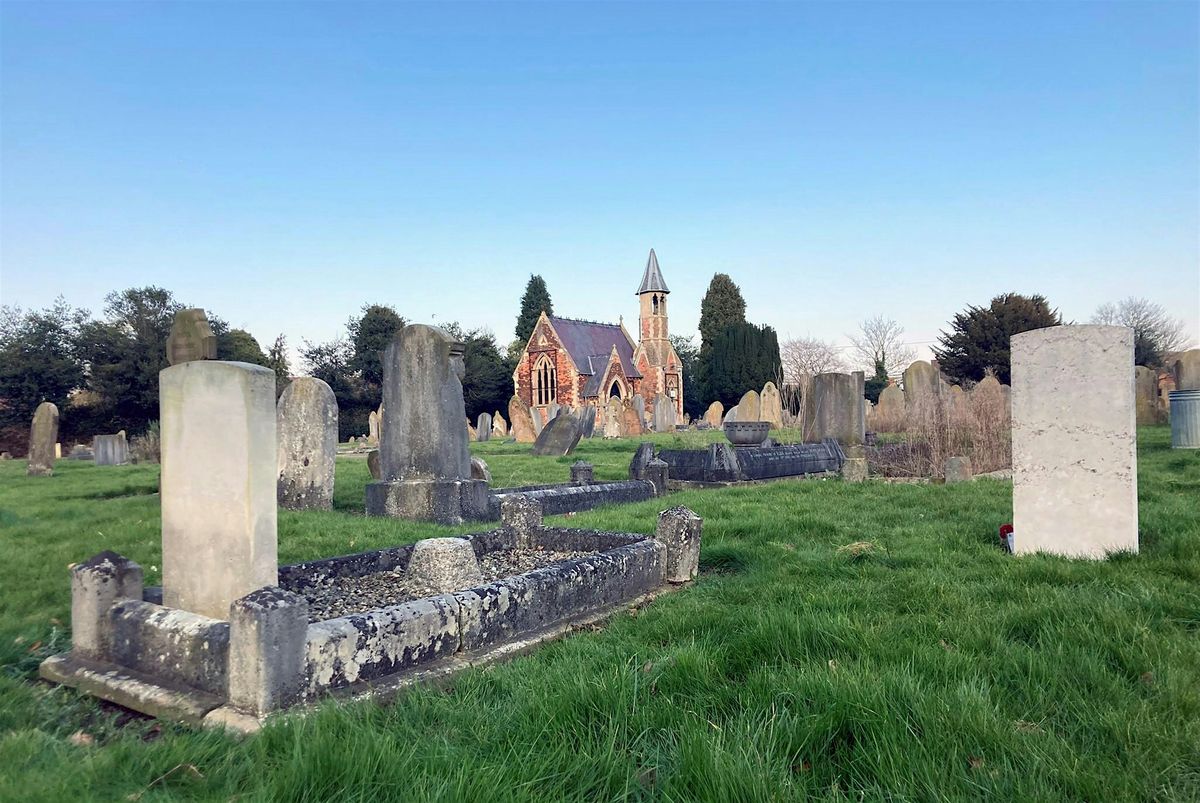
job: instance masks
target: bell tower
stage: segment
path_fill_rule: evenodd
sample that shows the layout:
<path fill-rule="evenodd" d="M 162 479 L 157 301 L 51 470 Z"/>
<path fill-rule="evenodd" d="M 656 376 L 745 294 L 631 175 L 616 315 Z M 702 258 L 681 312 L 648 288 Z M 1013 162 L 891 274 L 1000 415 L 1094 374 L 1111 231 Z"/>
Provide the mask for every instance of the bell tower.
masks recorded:
<path fill-rule="evenodd" d="M 654 250 L 651 248 L 641 284 L 637 293 L 640 303 L 639 330 L 639 338 L 643 343 L 668 340 L 667 296 L 670 292 L 663 279 Z"/>

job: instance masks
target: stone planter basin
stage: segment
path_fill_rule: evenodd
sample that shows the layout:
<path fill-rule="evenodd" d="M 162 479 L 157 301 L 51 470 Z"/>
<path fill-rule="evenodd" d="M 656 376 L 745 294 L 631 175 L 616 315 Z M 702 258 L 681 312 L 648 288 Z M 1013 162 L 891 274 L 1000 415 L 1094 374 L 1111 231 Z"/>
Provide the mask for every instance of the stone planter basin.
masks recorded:
<path fill-rule="evenodd" d="M 736 446 L 756 446 L 761 444 L 767 439 L 770 429 L 770 422 L 760 421 L 735 421 L 725 423 L 724 432 L 729 442 Z"/>

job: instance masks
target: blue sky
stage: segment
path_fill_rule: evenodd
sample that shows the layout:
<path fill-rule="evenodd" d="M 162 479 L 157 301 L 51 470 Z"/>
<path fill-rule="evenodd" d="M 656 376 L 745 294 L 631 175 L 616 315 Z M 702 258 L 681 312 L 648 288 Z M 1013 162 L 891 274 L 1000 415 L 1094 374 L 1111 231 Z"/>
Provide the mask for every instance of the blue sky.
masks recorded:
<path fill-rule="evenodd" d="M 156 283 L 250 331 L 266 346 L 281 331 L 292 342 L 331 339 L 365 302 L 388 303 L 410 320 L 486 325 L 507 343 L 528 274 L 545 276 L 559 314 L 605 320 L 636 319 L 634 291 L 652 245 L 671 289 L 673 332 L 695 332 L 701 296 L 714 271 L 729 272 L 743 289 L 751 320 L 842 343 L 862 319 L 881 313 L 902 323 L 911 343 L 931 342 L 955 312 L 1005 291 L 1045 294 L 1069 319 L 1086 320 L 1100 303 L 1136 294 L 1161 302 L 1200 339 L 1200 22 L 1197 3 L 622 4 L 96 3 L 3 2 L 0 16 L 0 301 L 28 307 L 49 304 L 56 295 L 99 311 L 109 290 Z"/>

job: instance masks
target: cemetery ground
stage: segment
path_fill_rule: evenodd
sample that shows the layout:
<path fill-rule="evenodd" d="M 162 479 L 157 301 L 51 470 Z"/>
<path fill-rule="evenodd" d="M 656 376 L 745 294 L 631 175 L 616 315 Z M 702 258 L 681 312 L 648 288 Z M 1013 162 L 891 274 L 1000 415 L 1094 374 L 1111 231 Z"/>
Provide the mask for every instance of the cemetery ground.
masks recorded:
<path fill-rule="evenodd" d="M 1170 450 L 1166 427 L 1139 430 L 1140 553 L 1095 562 L 1042 556 L 1012 557 L 998 549 L 997 528 L 1011 519 L 1011 482 L 987 479 L 956 485 L 854 484 L 818 479 L 699 491 L 551 520 L 649 534 L 662 507 L 686 504 L 705 519 L 698 583 L 509 662 L 460 674 L 439 685 L 414 688 L 385 703 L 325 704 L 306 716 L 284 716 L 248 740 L 150 720 L 35 679 L 38 662 L 69 647 L 69 565 L 109 548 L 143 564 L 147 586 L 160 582 L 158 466 L 94 467 L 89 463 L 60 460 L 51 479 L 26 478 L 23 460 L 0 464 L 0 800 L 150 800 L 183 798 L 255 800 L 480 799 L 992 799 L 1200 800 L 1200 452 Z M 339 457 L 333 512 L 279 512 L 279 560 L 290 563 L 490 526 L 444 527 L 362 516 L 368 464 L 360 457 Z M 528 445 L 488 442 L 470 447 L 490 463 L 494 487 L 565 480 L 571 461 L 593 461 L 597 480 L 623 479 L 638 440 L 595 440 L 562 459 L 531 457 Z M 687 433 L 649 438 L 664 444 L 720 436 Z"/>

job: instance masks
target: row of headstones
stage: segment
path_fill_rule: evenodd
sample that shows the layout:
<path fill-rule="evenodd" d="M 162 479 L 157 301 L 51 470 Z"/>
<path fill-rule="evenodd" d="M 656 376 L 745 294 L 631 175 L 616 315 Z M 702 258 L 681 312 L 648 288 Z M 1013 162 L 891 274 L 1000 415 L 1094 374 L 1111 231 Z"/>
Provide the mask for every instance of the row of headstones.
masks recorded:
<path fill-rule="evenodd" d="M 719 428 L 729 421 L 753 422 L 758 421 L 768 422 L 772 429 L 781 429 L 784 425 L 784 416 L 780 391 L 774 382 L 768 381 L 761 391 L 749 390 L 742 396 L 737 404 L 726 411 L 723 404 L 719 401 L 711 402 L 702 419 L 709 427 Z"/>
<path fill-rule="evenodd" d="M 57 406 L 50 402 L 43 402 L 36 408 L 31 425 L 28 453 L 27 476 L 52 476 L 56 459 L 61 457 L 62 445 L 57 442 L 60 416 Z M 78 445 L 72 449 L 71 457 L 76 458 L 90 457 L 99 466 L 123 465 L 129 462 L 129 448 L 125 431 L 121 430 L 116 434 L 94 436 L 92 448 L 88 450 Z"/>

